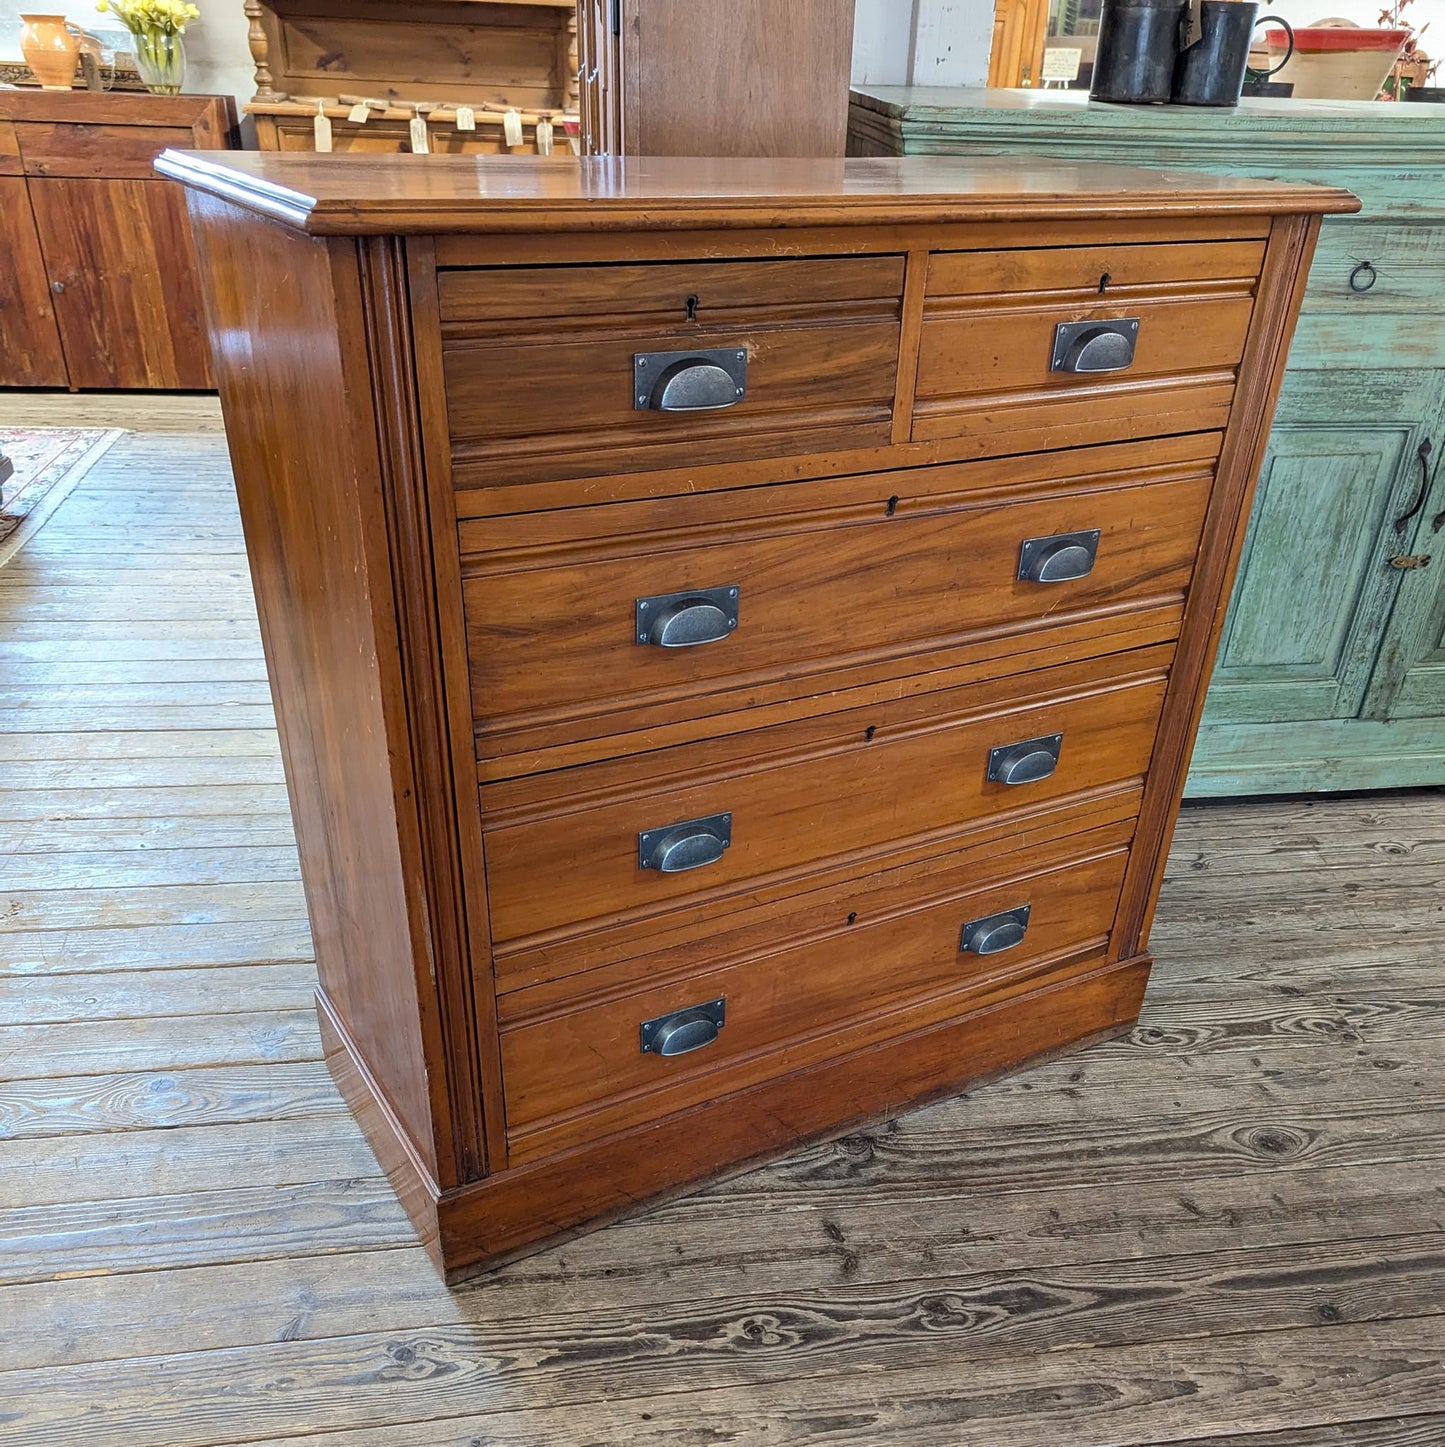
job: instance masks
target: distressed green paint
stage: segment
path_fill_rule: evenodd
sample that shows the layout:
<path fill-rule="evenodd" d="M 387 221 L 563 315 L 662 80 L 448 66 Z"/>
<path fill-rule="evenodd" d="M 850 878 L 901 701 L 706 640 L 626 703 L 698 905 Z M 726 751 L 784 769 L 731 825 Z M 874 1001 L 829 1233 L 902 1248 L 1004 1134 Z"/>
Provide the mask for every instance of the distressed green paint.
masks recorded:
<path fill-rule="evenodd" d="M 1361 216 L 1326 220 L 1313 266 L 1187 789 L 1194 796 L 1445 784 L 1445 468 L 1435 467 L 1445 449 L 1445 107 L 1314 101 L 1244 101 L 1237 110 L 1095 105 L 1079 92 L 957 90 L 911 86 L 854 91 L 849 146 L 851 154 L 1049 155 L 1092 165 L 1108 161 L 1343 185 L 1362 198 Z M 1427 503 L 1399 533 L 1393 523 L 1417 499 L 1422 476 L 1417 449 L 1430 440 Z M 1349 274 L 1364 260 L 1376 267 L 1369 290 L 1352 291 Z M 1430 554 L 1430 566 L 1400 571 L 1391 557 Z"/>

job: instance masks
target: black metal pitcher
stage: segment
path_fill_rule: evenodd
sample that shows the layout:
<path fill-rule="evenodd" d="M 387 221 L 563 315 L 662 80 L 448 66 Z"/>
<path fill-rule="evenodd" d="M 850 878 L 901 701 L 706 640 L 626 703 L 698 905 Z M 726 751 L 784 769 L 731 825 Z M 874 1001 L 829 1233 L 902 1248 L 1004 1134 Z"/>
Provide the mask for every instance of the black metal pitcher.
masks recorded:
<path fill-rule="evenodd" d="M 1284 58 L 1269 71 L 1253 74 L 1264 80 L 1288 63 L 1294 48 L 1293 31 L 1287 22 L 1275 15 L 1258 16 L 1259 0 L 1200 0 L 1202 37 L 1180 53 L 1173 78 L 1172 101 L 1187 105 L 1228 107 L 1238 105 L 1244 85 L 1252 35 L 1261 23 L 1272 20 L 1285 30 L 1288 44 Z"/>
<path fill-rule="evenodd" d="M 1181 30 L 1187 0 L 1103 0 L 1090 93 L 1092 99 L 1117 103 L 1162 103 L 1170 100 L 1173 77 L 1180 52 Z"/>

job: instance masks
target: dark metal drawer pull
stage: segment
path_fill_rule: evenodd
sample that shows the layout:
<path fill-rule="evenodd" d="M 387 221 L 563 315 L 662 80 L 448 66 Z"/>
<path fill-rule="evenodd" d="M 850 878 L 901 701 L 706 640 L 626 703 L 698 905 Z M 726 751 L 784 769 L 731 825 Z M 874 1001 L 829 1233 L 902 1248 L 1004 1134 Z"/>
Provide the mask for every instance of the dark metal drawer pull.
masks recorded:
<path fill-rule="evenodd" d="M 722 813 L 644 831 L 638 834 L 638 860 L 640 868 L 657 870 L 665 873 L 680 872 L 705 866 L 720 860 L 731 842 L 732 813 Z"/>
<path fill-rule="evenodd" d="M 1078 579 L 1088 575 L 1094 567 L 1100 538 L 1100 529 L 1026 539 L 1021 546 L 1017 576 L 1019 580 L 1048 583 Z"/>
<path fill-rule="evenodd" d="M 1047 778 L 1055 772 L 1059 759 L 1063 735 L 1059 733 L 994 748 L 989 753 L 987 779 L 991 781 L 1011 785 L 1027 784 Z"/>
<path fill-rule="evenodd" d="M 1377 280 L 1378 272 L 1370 261 L 1366 260 L 1360 262 L 1354 267 L 1349 276 L 1349 287 L 1353 292 L 1362 293 L 1371 289 Z"/>
<path fill-rule="evenodd" d="M 746 391 L 747 353 L 742 347 L 641 353 L 634 354 L 634 409 L 685 412 L 716 410 L 732 406 L 744 399 Z"/>
<path fill-rule="evenodd" d="M 1032 905 L 1024 905 L 965 923 L 962 928 L 959 948 L 961 952 L 971 952 L 982 956 L 995 954 L 1011 948 L 1022 942 L 1026 934 Z"/>
<path fill-rule="evenodd" d="M 664 1057 L 680 1055 L 703 1047 L 716 1040 L 725 1023 L 725 996 L 640 1023 L 640 1047 L 642 1053 L 654 1053 Z"/>
<path fill-rule="evenodd" d="M 640 598 L 635 601 L 635 635 L 637 643 L 669 648 L 694 646 L 721 640 L 738 627 L 740 592 L 738 584 Z"/>
<path fill-rule="evenodd" d="M 1056 326 L 1051 364 L 1051 371 L 1073 373 L 1106 373 L 1127 369 L 1135 360 L 1135 349 L 1140 323 L 1138 317 L 1119 320 L 1063 323 Z"/>

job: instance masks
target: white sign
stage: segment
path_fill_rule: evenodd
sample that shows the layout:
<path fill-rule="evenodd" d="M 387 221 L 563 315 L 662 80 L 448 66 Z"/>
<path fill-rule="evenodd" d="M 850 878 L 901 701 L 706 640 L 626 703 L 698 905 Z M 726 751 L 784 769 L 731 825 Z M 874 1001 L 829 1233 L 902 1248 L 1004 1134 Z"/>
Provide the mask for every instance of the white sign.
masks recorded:
<path fill-rule="evenodd" d="M 1045 82 L 1052 81 L 1073 82 L 1078 76 L 1084 51 L 1078 48 L 1050 47 L 1045 50 L 1041 73 L 1041 77 Z"/>

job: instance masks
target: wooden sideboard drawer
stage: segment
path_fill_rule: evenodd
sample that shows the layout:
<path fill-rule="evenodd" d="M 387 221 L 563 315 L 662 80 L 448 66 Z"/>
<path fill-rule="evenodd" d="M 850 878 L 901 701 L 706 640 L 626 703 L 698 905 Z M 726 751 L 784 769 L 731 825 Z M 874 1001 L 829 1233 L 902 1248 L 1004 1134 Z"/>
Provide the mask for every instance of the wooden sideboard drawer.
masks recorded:
<path fill-rule="evenodd" d="M 501 1041 L 510 1150 L 514 1161 L 526 1160 L 865 1045 L 967 1007 L 967 995 L 1028 979 L 1045 969 L 1105 949 L 1119 899 L 1128 849 L 1120 844 L 1062 862 L 1058 844 L 1010 859 L 1007 872 L 963 869 L 934 882 L 931 896 L 921 900 L 893 899 L 873 917 L 860 910 L 852 925 L 839 918 L 797 940 L 732 959 L 712 957 L 690 977 L 561 1011 L 541 1012 L 504 1024 Z M 721 1002 L 722 1025 L 713 1040 L 684 1054 L 665 1056 L 642 1048 L 643 1022 L 662 1020 L 686 1028 L 691 1007 Z"/>
<path fill-rule="evenodd" d="M 1059 425 L 1074 443 L 1218 427 L 1232 399 L 1234 378 L 1249 327 L 1263 246 L 1249 241 L 1066 248 L 935 255 L 930 259 L 912 427 L 914 441 Z M 1106 357 L 1110 370 L 1071 371 L 1073 347 L 1060 343 L 1059 325 L 1116 326 L 1132 360 Z"/>
<path fill-rule="evenodd" d="M 880 446 L 890 442 L 900 330 L 903 258 L 875 257 L 443 270 L 437 280 L 453 478 L 457 486 L 502 485 L 676 466 L 680 448 L 693 463 L 725 462 L 829 448 Z M 637 404 L 659 390 L 653 380 L 681 362 L 660 357 L 710 350 L 745 359 L 744 396 L 710 410 L 666 411 Z M 651 361 L 638 373 L 634 359 L 646 353 Z"/>
<path fill-rule="evenodd" d="M 496 550 L 462 564 L 472 689 L 482 755 L 495 756 L 520 727 L 571 724 L 582 737 L 646 723 L 649 706 L 690 699 L 698 717 L 720 710 L 723 691 L 784 682 L 797 697 L 821 690 L 817 675 L 884 663 L 908 674 L 926 669 L 937 650 L 1007 633 L 1036 646 L 1039 628 L 1095 618 L 1101 634 L 1125 628 L 1137 608 L 1184 600 L 1213 480 L 1217 436 L 1173 446 L 1110 448 L 1094 472 L 1078 458 L 965 464 L 671 500 L 671 504 L 620 504 L 569 510 L 556 521 L 520 518 L 463 526 L 463 538 L 486 539 Z M 662 646 L 655 641 L 690 616 L 689 605 L 710 625 L 706 644 Z"/>
<path fill-rule="evenodd" d="M 1069 798 L 1142 776 L 1150 758 L 1172 649 L 1167 647 L 932 693 L 706 742 L 489 785 L 481 789 L 493 942 L 516 948 L 663 913 L 842 864 L 858 864 L 925 843 L 942 851 L 974 821 Z M 1057 765 L 1030 782 L 1005 783 L 987 776 L 999 750 L 1060 735 Z M 711 863 L 672 872 L 641 863 L 659 841 L 684 835 L 709 852 L 700 821 L 720 819 L 710 830 L 730 835 L 727 845 Z"/>
<path fill-rule="evenodd" d="M 155 180 L 154 161 L 168 147 L 181 148 L 196 145 L 196 136 L 190 127 L 148 126 L 144 125 L 34 121 L 15 124 L 24 169 L 28 176 Z"/>

